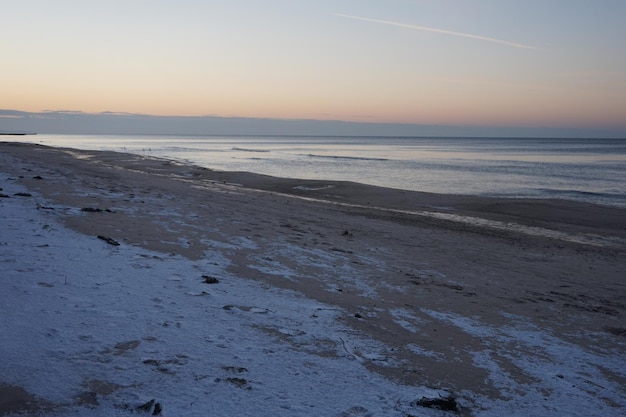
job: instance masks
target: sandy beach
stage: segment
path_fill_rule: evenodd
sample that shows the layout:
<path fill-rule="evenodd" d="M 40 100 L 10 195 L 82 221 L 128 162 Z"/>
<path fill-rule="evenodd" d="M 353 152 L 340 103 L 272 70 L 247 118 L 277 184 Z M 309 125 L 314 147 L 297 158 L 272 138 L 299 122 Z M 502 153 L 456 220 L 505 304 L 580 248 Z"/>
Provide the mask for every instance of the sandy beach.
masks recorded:
<path fill-rule="evenodd" d="M 220 172 L 170 161 L 120 153 L 75 150 L 16 143 L 0 143 L 0 253 L 3 321 L 0 375 L 0 416 L 22 411 L 29 415 L 129 415 L 143 411 L 157 415 L 328 415 L 339 416 L 482 415 L 618 416 L 626 413 L 626 209 L 557 200 L 496 199 L 411 192 L 344 182 L 295 180 L 239 172 Z"/>

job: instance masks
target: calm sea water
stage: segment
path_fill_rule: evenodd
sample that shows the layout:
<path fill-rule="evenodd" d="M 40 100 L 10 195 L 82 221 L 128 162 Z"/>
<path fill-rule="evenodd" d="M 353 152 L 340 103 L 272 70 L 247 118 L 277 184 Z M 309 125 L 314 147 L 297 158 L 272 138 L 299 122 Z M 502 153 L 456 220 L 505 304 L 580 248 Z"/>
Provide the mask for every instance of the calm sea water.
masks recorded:
<path fill-rule="evenodd" d="M 215 169 L 230 171 L 245 171 L 292 178 L 347 180 L 388 187 L 427 192 L 511 197 L 556 198 L 590 202 L 601 204 L 626 207 L 626 139 L 534 139 L 490 138 L 405 138 L 383 137 L 319 137 L 139 136 L 69 135 L 36 135 L 3 140 L 28 141 L 48 145 L 85 149 L 121 151 L 180 160 Z"/>

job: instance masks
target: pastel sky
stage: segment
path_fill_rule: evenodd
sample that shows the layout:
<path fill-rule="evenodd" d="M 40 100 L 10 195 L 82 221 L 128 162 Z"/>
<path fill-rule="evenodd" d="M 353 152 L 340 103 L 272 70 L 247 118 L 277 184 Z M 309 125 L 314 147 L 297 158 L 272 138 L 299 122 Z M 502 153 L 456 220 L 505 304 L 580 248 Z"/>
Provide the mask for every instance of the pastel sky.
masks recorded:
<path fill-rule="evenodd" d="M 626 1 L 622 0 L 131 0 L 0 0 L 0 108 L 29 111 L 70 110 L 89 112 L 113 111 L 159 115 L 206 115 L 454 125 L 525 126 L 626 129 Z"/>

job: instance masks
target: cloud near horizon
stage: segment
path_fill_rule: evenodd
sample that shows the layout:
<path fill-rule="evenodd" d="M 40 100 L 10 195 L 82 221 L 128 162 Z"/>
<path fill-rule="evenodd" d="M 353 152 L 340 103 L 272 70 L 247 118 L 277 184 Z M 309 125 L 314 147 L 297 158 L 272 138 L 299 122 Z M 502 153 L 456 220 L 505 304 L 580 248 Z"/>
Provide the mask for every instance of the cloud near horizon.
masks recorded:
<path fill-rule="evenodd" d="M 427 32 L 442 34 L 452 36 L 467 38 L 489 42 L 508 46 L 516 48 L 538 50 L 539 48 L 529 45 L 485 36 L 459 32 L 435 28 L 389 21 L 343 14 L 336 13 L 333 15 L 340 17 L 350 19 L 382 24 L 410 29 Z"/>

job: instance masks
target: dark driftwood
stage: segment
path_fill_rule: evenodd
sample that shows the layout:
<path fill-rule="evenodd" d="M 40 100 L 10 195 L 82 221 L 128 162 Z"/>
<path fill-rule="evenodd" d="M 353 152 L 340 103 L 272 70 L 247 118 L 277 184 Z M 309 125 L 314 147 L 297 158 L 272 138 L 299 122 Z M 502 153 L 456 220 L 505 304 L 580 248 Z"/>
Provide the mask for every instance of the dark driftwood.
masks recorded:
<path fill-rule="evenodd" d="M 98 213 L 105 212 L 112 213 L 112 210 L 108 209 L 104 209 L 88 207 L 81 208 L 81 211 L 93 213 Z"/>
<path fill-rule="evenodd" d="M 416 406 L 438 409 L 443 411 L 447 411 L 458 412 L 458 405 L 454 396 L 448 396 L 444 397 L 432 398 L 423 397 L 419 400 L 416 400 L 413 404 Z"/>
<path fill-rule="evenodd" d="M 101 235 L 98 235 L 97 237 L 102 240 L 111 245 L 115 246 L 119 246 L 121 244 L 112 238 Z"/>
<path fill-rule="evenodd" d="M 210 276 L 206 275 L 202 275 L 203 281 L 204 283 L 209 284 L 215 284 L 219 283 L 219 280 L 217 278 Z"/>

